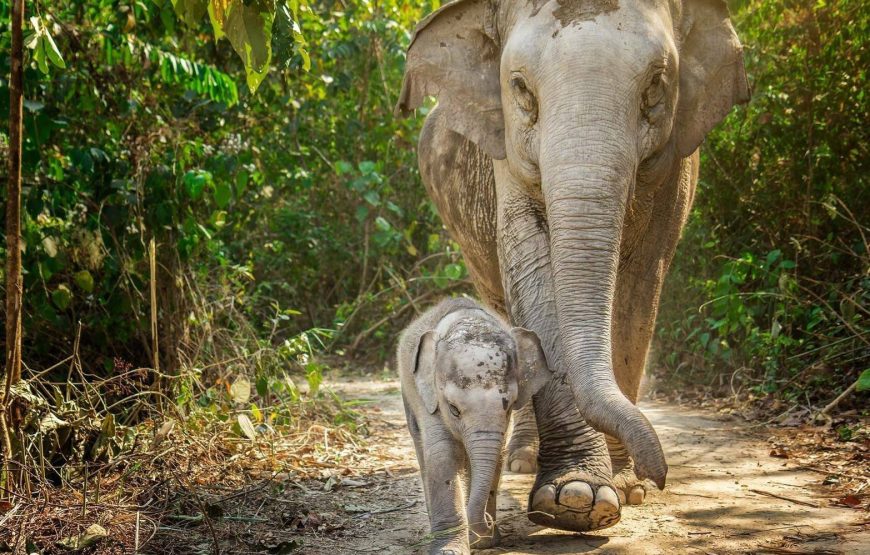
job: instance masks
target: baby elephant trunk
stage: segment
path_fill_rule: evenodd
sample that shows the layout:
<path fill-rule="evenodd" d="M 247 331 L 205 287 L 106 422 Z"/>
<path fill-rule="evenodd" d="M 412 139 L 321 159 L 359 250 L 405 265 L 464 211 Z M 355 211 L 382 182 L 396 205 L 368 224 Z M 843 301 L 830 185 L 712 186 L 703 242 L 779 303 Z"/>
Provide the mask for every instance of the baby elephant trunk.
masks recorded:
<path fill-rule="evenodd" d="M 469 528 L 469 539 L 472 546 L 476 543 L 480 546 L 491 544 L 495 532 L 491 518 L 487 513 L 487 507 L 490 497 L 495 498 L 497 485 L 494 480 L 501 461 L 501 456 L 504 445 L 505 436 L 503 431 L 472 431 L 466 437 L 466 447 L 470 468 L 471 478 L 467 510 L 467 516 Z M 490 507 L 490 512 L 495 515 L 495 507 Z"/>

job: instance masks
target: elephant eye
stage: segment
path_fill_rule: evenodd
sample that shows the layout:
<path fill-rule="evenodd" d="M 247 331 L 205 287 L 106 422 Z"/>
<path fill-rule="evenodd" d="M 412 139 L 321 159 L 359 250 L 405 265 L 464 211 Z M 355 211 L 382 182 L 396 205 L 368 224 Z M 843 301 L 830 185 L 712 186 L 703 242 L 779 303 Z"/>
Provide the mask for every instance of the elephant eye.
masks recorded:
<path fill-rule="evenodd" d="M 513 91 L 516 101 L 520 108 L 530 116 L 534 122 L 537 118 L 537 102 L 524 77 L 520 73 L 516 72 L 511 75 L 510 85 Z"/>
<path fill-rule="evenodd" d="M 644 110 L 648 110 L 658 105 L 663 99 L 665 95 L 665 85 L 662 72 L 659 72 L 654 75 L 642 96 Z"/>
<path fill-rule="evenodd" d="M 454 417 L 458 417 L 460 416 L 460 412 L 458 408 L 454 405 L 452 403 L 448 403 L 448 407 L 451 413 Z"/>

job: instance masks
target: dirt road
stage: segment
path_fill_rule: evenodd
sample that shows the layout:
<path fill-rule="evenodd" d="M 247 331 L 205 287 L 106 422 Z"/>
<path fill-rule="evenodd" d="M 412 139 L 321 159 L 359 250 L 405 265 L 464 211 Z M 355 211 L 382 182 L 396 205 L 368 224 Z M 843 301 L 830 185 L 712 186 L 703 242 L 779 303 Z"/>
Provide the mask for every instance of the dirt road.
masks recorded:
<path fill-rule="evenodd" d="M 527 521 L 524 511 L 533 476 L 505 473 L 499 498 L 499 518 L 503 539 L 501 546 L 481 554 L 657 553 L 816 553 L 870 553 L 866 513 L 833 506 L 817 487 L 824 475 L 794 468 L 785 460 L 770 457 L 765 439 L 743 424 L 718 418 L 716 414 L 656 403 L 641 405 L 661 437 L 671 467 L 666 491 L 653 493 L 642 506 L 624 508 L 621 522 L 612 528 L 589 534 L 576 534 L 544 529 Z M 371 400 L 363 409 L 372 423 L 372 431 L 379 453 L 358 479 L 349 481 L 347 487 L 310 502 L 330 503 L 336 511 L 354 515 L 340 537 L 332 534 L 306 538 L 305 553 L 414 553 L 425 543 L 428 523 L 411 440 L 407 433 L 398 385 L 395 381 L 356 380 L 332 385 L 343 397 Z"/>

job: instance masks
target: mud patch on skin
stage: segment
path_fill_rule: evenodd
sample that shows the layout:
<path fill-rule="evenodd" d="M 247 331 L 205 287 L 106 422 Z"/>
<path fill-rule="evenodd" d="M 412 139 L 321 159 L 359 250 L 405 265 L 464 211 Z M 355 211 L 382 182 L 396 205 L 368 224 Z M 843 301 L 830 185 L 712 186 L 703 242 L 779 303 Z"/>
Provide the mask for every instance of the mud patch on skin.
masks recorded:
<path fill-rule="evenodd" d="M 619 9 L 619 5 L 618 0 L 557 0 L 559 7 L 552 13 L 564 27 L 585 21 L 593 21 L 598 15 L 610 13 Z M 533 10 L 531 15 L 535 16 L 539 11 L 549 0 L 532 0 Z"/>

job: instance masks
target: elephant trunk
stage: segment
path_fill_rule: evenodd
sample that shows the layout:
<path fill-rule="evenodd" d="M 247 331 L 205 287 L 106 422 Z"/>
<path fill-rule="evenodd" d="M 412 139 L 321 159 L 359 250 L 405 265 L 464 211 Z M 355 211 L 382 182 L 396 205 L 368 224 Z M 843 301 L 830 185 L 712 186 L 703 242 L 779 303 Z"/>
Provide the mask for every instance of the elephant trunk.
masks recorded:
<path fill-rule="evenodd" d="M 549 226 L 552 272 L 559 330 L 569 382 L 580 412 L 594 428 L 622 440 L 635 462 L 635 470 L 639 477 L 651 478 L 660 488 L 664 487 L 667 467 L 658 437 L 646 418 L 620 391 L 614 376 L 612 360 L 611 326 L 621 235 L 626 207 L 637 166 L 637 143 L 630 120 L 635 117 L 632 113 L 620 114 L 610 98 L 581 97 L 576 93 L 552 103 L 542 112 L 541 125 L 548 132 L 542 135 L 540 150 L 541 181 Z"/>
<path fill-rule="evenodd" d="M 493 492 L 495 475 L 498 466 L 501 462 L 501 455 L 504 445 L 504 433 L 500 431 L 483 431 L 478 430 L 467 433 L 466 448 L 471 473 L 467 510 L 467 517 L 470 533 L 470 540 L 473 544 L 477 539 L 490 537 L 494 532 L 493 523 L 488 521 L 487 506 L 491 492 Z"/>

